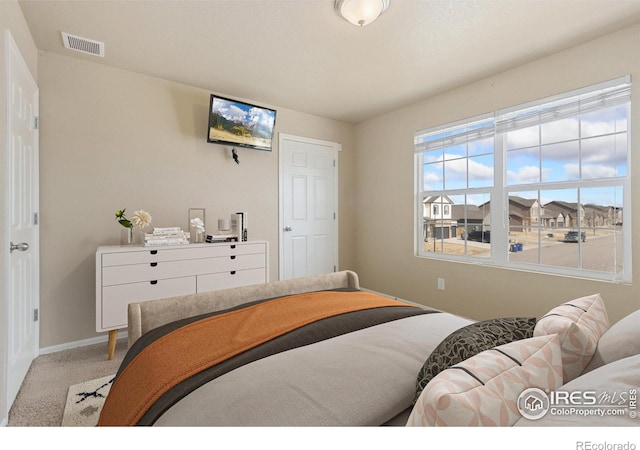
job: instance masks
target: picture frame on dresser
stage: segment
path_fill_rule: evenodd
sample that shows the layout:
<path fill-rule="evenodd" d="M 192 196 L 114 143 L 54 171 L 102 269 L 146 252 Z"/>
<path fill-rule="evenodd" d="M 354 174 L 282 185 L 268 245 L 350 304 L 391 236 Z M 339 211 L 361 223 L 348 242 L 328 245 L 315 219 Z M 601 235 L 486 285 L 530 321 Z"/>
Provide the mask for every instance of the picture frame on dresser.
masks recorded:
<path fill-rule="evenodd" d="M 175 246 L 144 247 L 140 246 L 100 246 L 96 252 L 96 332 L 108 332 L 108 359 L 113 359 L 118 331 L 127 328 L 127 308 L 129 303 L 180 296 L 222 289 L 265 283 L 269 281 L 268 272 L 268 241 L 254 241 L 194 244 Z"/>

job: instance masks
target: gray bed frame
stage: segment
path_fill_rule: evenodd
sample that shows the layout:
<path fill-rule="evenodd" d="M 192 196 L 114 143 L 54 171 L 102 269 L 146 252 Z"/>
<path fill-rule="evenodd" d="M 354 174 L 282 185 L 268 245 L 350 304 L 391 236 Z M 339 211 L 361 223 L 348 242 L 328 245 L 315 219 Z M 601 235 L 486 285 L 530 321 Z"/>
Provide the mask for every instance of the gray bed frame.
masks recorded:
<path fill-rule="evenodd" d="M 201 314 L 227 309 L 245 303 L 257 300 L 286 295 L 290 295 L 314 291 L 342 288 L 360 289 L 358 275 L 352 271 L 343 271 L 288 280 L 276 281 L 255 285 L 220 290 L 163 299 L 132 303 L 128 307 L 128 343 L 129 347 L 141 336 L 151 330 L 165 324 L 181 319 Z"/>

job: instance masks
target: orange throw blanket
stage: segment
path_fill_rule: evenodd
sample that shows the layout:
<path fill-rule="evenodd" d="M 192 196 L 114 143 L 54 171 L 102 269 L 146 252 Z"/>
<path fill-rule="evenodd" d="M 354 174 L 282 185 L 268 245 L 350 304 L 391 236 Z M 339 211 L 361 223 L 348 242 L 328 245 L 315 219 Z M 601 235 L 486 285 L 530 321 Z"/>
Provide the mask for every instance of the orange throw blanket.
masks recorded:
<path fill-rule="evenodd" d="M 136 425 L 155 401 L 176 384 L 204 370 L 243 352 L 296 329 L 322 319 L 341 314 L 374 308 L 411 305 L 368 292 L 321 291 L 284 297 L 196 321 L 159 338 L 150 344 L 135 357 L 117 378 L 108 395 L 101 413 L 98 426 L 119 426 Z"/>

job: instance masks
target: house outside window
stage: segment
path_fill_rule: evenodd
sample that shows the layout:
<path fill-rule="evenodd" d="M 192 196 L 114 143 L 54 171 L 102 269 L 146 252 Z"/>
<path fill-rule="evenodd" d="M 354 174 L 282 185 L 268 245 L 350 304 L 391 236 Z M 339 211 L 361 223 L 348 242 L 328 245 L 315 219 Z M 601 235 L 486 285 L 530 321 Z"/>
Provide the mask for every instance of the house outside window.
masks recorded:
<path fill-rule="evenodd" d="M 551 273 L 627 282 L 631 282 L 630 181 L 629 167 L 630 147 L 629 114 L 630 106 L 630 77 L 625 77 L 527 104 L 415 133 L 417 219 L 416 230 L 419 235 L 416 256 L 476 262 Z"/>

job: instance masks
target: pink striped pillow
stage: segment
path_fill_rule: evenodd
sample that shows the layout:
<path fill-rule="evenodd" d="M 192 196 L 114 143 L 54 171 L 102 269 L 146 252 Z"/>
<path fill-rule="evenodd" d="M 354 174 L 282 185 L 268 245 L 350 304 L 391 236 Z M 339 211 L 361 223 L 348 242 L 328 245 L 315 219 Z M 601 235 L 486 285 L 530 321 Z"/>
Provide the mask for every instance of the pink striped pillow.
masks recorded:
<path fill-rule="evenodd" d="M 427 385 L 418 399 L 408 419 L 407 426 L 511 426 L 522 417 L 517 406 L 518 397 L 525 389 L 534 388 L 554 390 L 562 385 L 562 365 L 560 345 L 558 335 L 548 335 L 516 341 L 484 351 L 439 373 Z"/>
<path fill-rule="evenodd" d="M 539 319 L 534 329 L 534 337 L 551 334 L 558 334 L 562 351 L 562 359 L 564 383 L 569 382 L 581 374 L 592 358 L 596 350 L 599 339 L 609 327 L 609 322 L 604 302 L 599 293 L 594 295 L 578 298 L 552 309 L 548 314 Z"/>

